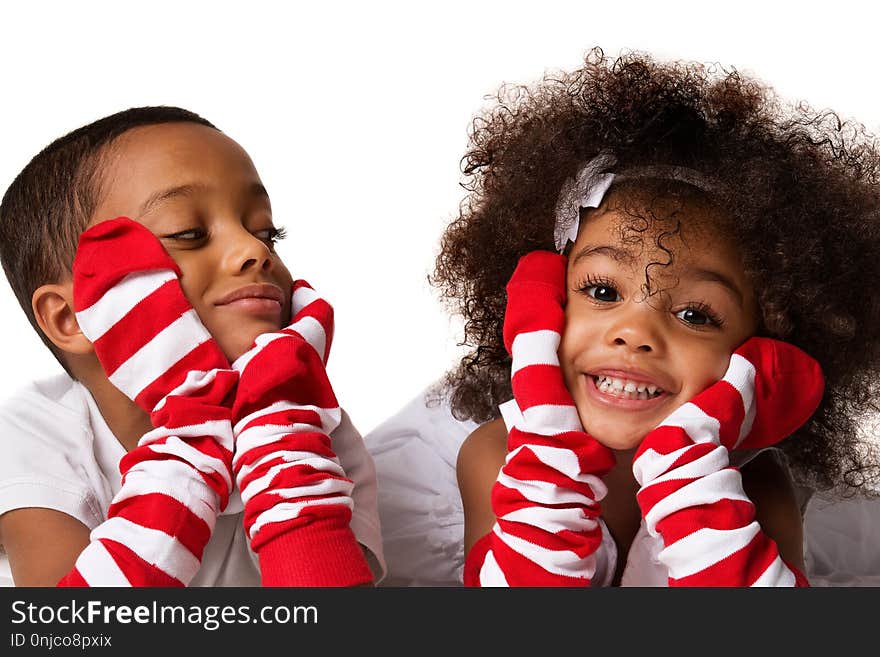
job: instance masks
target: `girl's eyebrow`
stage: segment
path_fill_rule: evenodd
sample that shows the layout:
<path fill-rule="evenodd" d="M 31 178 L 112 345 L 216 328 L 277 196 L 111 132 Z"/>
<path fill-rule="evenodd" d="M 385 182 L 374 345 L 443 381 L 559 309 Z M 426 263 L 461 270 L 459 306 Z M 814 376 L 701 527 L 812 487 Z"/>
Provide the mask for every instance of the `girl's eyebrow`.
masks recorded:
<path fill-rule="evenodd" d="M 682 271 L 682 277 L 694 281 L 701 281 L 718 283 L 732 293 L 739 305 L 743 306 L 743 294 L 739 287 L 728 277 L 717 271 L 700 267 L 688 266 Z"/>
<path fill-rule="evenodd" d="M 634 263 L 636 258 L 633 253 L 626 249 L 611 245 L 593 245 L 587 244 L 572 257 L 572 264 L 576 264 L 583 259 L 595 255 L 604 255 L 611 258 L 615 261 L 630 265 Z"/>

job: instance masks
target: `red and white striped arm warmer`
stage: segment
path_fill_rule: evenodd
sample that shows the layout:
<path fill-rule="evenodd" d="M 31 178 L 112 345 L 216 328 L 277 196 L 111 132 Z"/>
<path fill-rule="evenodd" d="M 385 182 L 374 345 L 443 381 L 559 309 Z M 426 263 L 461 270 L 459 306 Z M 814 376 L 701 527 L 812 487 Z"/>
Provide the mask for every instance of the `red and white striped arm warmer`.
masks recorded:
<path fill-rule="evenodd" d="M 233 443 L 231 413 L 232 393 L 238 377 L 187 301 L 180 286 L 178 268 L 157 239 L 145 227 L 124 217 L 97 224 L 82 234 L 73 267 L 75 312 L 80 328 L 93 344 L 95 352 L 111 382 L 150 415 L 154 428 L 140 439 L 138 447 L 126 454 L 120 462 L 122 485 L 107 511 L 107 520 L 91 531 L 91 542 L 77 559 L 73 570 L 59 581 L 60 586 L 186 586 L 198 570 L 218 513 L 225 507 L 232 487 L 231 463 Z"/>
<path fill-rule="evenodd" d="M 637 498 L 649 533 L 662 536 L 664 547 L 658 558 L 669 569 L 669 586 L 809 586 L 805 576 L 782 560 L 775 542 L 765 535 L 755 517 L 755 508 L 743 490 L 740 472 L 729 464 L 729 449 L 765 447 L 779 442 L 805 423 L 816 409 L 823 394 L 824 380 L 817 362 L 792 345 L 765 338 L 752 338 L 733 354 L 724 378 L 675 411 L 644 438 L 633 460 L 633 472 L 640 486 Z"/>
<path fill-rule="evenodd" d="M 491 532 L 477 542 L 466 557 L 464 583 L 468 586 L 589 586 L 596 569 L 596 551 L 601 543 L 599 502 L 607 491 L 602 478 L 614 464 L 613 453 L 583 431 L 575 406 L 564 383 L 557 354 L 564 323 L 566 257 L 549 252 L 535 251 L 522 257 L 506 288 L 508 296 L 504 329 L 505 344 L 512 357 L 512 390 L 523 419 L 509 431 L 507 458 L 492 489 L 492 504 L 497 520 Z"/>
<path fill-rule="evenodd" d="M 333 334 L 333 309 L 304 281 L 295 281 L 293 288 L 293 323 L 284 330 L 259 336 L 253 348 L 232 364 L 242 374 L 233 410 L 235 443 L 233 470 L 245 505 L 244 526 L 253 550 L 258 554 L 264 586 L 351 586 L 372 583 L 372 575 L 350 525 L 353 506 L 353 482 L 347 477 L 331 446 L 330 434 L 340 423 L 341 411 L 325 369 Z"/>

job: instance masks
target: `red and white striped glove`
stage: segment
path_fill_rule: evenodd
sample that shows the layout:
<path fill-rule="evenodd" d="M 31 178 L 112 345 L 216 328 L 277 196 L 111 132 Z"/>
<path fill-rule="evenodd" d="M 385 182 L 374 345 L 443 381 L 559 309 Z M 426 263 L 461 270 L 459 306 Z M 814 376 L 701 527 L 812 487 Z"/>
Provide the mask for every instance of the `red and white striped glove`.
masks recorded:
<path fill-rule="evenodd" d="M 512 358 L 512 387 L 515 401 L 522 413 L 522 421 L 509 432 L 507 457 L 492 491 L 492 505 L 497 519 L 492 531 L 476 543 L 466 557 L 464 583 L 468 586 L 588 586 L 596 570 L 596 552 L 601 543 L 599 502 L 608 491 L 601 479 L 615 463 L 612 452 L 583 431 L 575 406 L 564 383 L 557 354 L 564 325 L 566 257 L 549 252 L 535 251 L 522 257 L 507 286 L 508 297 L 504 328 L 504 342 Z"/>
<path fill-rule="evenodd" d="M 637 497 L 649 534 L 661 536 L 665 547 L 658 556 L 669 570 L 669 586 L 809 586 L 806 577 L 781 559 L 776 543 L 765 535 L 755 518 L 755 508 L 743 490 L 740 472 L 729 464 L 729 450 L 766 447 L 786 438 L 809 419 L 821 400 L 825 382 L 818 363 L 795 346 L 758 336 L 747 341 L 733 354 L 724 379 L 714 384 L 674 412 L 645 437 L 634 457 L 633 472 L 640 486 Z"/>
<path fill-rule="evenodd" d="M 238 377 L 182 293 L 178 268 L 154 234 L 135 221 L 122 217 L 97 224 L 82 234 L 73 266 L 75 313 L 82 332 L 92 342 L 98 359 L 113 384 L 149 414 L 154 427 L 120 462 L 122 485 L 107 511 L 107 520 L 91 531 L 91 542 L 79 556 L 72 571 L 58 582 L 62 586 L 185 586 L 196 575 L 219 512 L 226 506 L 232 486 L 231 463 L 233 442 L 231 422 L 232 393 Z"/>
<path fill-rule="evenodd" d="M 353 482 L 347 477 L 332 449 L 330 434 L 340 423 L 341 411 L 325 369 L 333 334 L 333 310 L 304 280 L 293 283 L 292 323 L 284 330 L 259 336 L 251 350 L 232 363 L 241 376 L 233 410 L 235 443 L 233 469 L 245 505 L 244 528 L 259 559 L 264 586 L 351 586 L 372 583 L 373 577 L 351 527 Z"/>

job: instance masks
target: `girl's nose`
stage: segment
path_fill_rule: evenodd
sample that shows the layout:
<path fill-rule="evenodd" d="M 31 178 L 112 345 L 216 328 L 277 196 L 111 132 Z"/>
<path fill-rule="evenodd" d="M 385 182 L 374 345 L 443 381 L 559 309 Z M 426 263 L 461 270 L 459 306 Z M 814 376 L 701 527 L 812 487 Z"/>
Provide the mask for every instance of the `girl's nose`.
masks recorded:
<path fill-rule="evenodd" d="M 639 302 L 631 302 L 623 306 L 606 332 L 606 340 L 608 344 L 635 352 L 648 353 L 655 353 L 663 350 L 663 337 L 659 325 L 660 321 L 659 312 L 644 301 Z"/>

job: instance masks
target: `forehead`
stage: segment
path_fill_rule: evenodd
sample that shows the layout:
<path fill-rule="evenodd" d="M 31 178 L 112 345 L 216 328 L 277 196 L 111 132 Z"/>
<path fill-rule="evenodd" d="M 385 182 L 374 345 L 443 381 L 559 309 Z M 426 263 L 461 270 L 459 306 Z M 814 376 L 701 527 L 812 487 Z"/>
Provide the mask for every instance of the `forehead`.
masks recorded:
<path fill-rule="evenodd" d="M 218 130 L 194 123 L 169 123 L 135 128 L 121 135 L 107 150 L 102 159 L 101 176 L 101 195 L 106 200 L 115 196 L 142 197 L 159 189 L 175 185 L 196 184 L 206 185 L 225 183 L 240 178 L 244 183 L 259 182 L 259 177 L 251 159 L 241 146 Z"/>
<path fill-rule="evenodd" d="M 695 197 L 642 195 L 613 193 L 597 208 L 583 211 L 577 241 L 572 251 L 572 257 L 590 246 L 611 246 L 622 256 L 621 260 L 630 260 L 633 265 L 643 266 L 645 262 L 693 264 L 706 261 L 725 262 L 735 268 L 740 264 L 739 252 L 732 234 L 729 218 L 705 198 Z"/>

